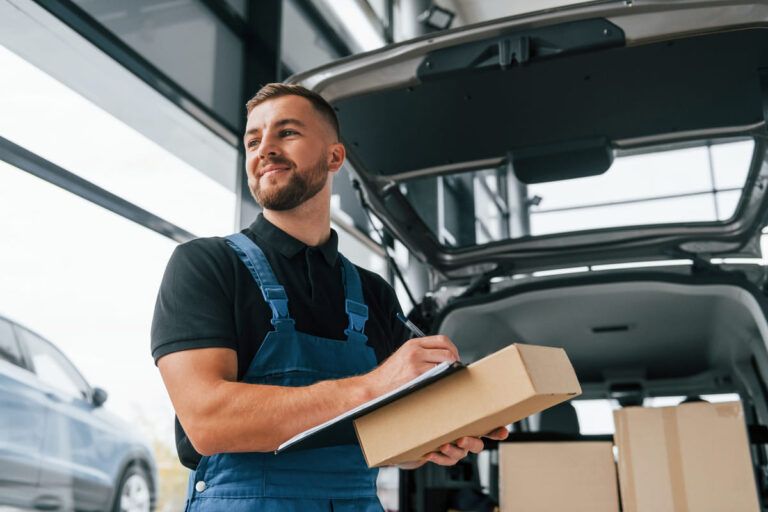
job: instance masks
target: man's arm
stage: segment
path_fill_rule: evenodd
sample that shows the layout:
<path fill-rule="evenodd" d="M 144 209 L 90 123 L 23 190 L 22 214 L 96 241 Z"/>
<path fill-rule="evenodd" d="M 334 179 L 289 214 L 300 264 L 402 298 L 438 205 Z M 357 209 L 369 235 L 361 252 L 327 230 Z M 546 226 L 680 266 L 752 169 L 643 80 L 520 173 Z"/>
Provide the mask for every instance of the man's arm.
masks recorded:
<path fill-rule="evenodd" d="M 408 341 L 380 366 L 364 375 L 335 380 L 322 381 L 309 386 L 291 387 L 251 384 L 237 381 L 237 357 L 234 350 L 221 348 L 209 348 L 174 352 L 158 359 L 158 366 L 179 420 L 192 444 L 199 453 L 206 455 L 223 452 L 260 452 L 273 451 L 283 442 L 301 432 L 400 386 L 441 362 L 458 360 L 458 350 L 446 336 L 431 336 Z"/>

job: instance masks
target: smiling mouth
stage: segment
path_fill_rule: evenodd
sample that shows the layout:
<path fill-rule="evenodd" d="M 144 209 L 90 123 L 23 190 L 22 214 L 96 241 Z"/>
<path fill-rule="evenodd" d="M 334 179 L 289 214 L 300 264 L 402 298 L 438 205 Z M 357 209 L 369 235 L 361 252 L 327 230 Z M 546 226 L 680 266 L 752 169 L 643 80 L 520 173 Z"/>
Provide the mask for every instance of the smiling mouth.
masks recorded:
<path fill-rule="evenodd" d="M 290 170 L 290 166 L 269 166 L 260 172 L 259 177 L 268 176 L 282 171 L 286 171 Z"/>

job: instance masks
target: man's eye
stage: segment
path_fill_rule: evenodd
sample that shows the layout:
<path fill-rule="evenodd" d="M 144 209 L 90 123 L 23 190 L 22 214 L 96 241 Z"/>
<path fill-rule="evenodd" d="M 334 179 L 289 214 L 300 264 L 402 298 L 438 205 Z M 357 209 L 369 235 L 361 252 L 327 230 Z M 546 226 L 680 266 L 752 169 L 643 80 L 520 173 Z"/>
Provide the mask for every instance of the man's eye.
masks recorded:
<path fill-rule="evenodd" d="M 284 130 L 280 133 L 284 136 L 288 136 L 297 134 L 299 132 L 297 132 L 293 130 Z"/>
<path fill-rule="evenodd" d="M 252 139 L 247 142 L 246 147 L 249 148 L 257 147 L 258 146 L 260 141 L 257 139 Z"/>

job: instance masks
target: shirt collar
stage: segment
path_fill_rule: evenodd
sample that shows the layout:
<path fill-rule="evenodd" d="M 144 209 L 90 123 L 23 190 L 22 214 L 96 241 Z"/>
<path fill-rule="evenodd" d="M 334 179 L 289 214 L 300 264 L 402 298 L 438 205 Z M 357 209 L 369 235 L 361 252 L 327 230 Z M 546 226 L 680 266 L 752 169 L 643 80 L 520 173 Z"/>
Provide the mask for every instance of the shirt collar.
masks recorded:
<path fill-rule="evenodd" d="M 309 246 L 285 232 L 270 222 L 260 213 L 249 228 L 255 235 L 276 249 L 285 257 L 291 258 Z M 321 245 L 316 247 L 320 252 L 327 263 L 331 266 L 335 265 L 338 253 L 338 236 L 335 230 L 331 229 L 330 237 L 326 242 Z"/>

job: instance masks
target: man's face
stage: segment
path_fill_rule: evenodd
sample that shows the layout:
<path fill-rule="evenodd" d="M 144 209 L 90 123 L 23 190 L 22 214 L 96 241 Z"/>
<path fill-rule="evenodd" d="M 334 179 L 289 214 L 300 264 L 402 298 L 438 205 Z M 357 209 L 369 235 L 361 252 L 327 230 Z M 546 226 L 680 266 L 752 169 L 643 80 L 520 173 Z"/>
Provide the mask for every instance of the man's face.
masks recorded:
<path fill-rule="evenodd" d="M 249 115 L 244 138 L 246 153 L 246 170 L 249 188 L 254 198 L 263 208 L 273 210 L 291 210 L 316 195 L 328 181 L 329 171 L 338 169 L 329 157 L 329 148 L 335 145 L 335 136 L 329 124 L 307 99 L 299 96 L 289 95 L 268 100 L 254 108 Z M 336 168 L 330 170 L 329 163 Z"/>

